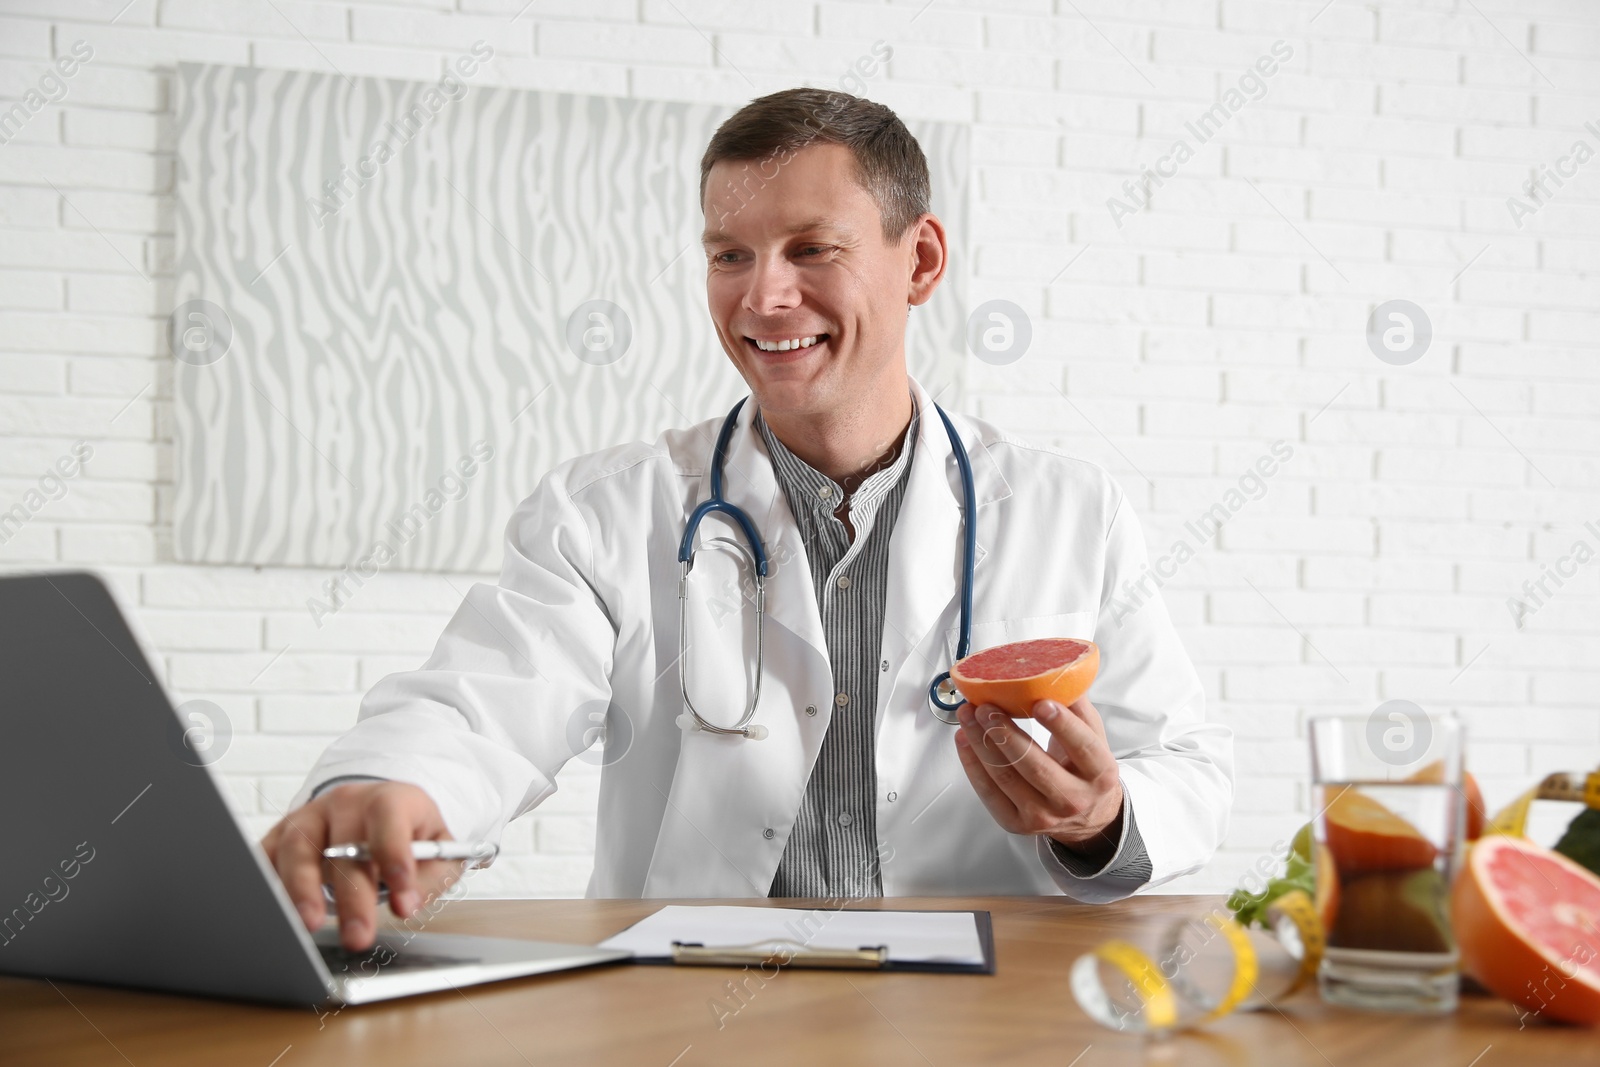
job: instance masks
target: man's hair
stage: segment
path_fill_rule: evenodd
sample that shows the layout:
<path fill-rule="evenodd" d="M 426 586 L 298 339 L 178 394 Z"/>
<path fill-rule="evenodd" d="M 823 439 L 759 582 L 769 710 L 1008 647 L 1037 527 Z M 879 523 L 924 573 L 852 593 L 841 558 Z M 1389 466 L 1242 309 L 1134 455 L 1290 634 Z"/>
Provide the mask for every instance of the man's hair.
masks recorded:
<path fill-rule="evenodd" d="M 708 177 L 714 164 L 723 160 L 764 160 L 783 154 L 780 164 L 792 153 L 816 143 L 841 144 L 852 153 L 856 182 L 870 194 L 879 208 L 885 242 L 895 244 L 921 215 L 930 211 L 930 180 L 926 158 L 916 140 L 890 107 L 840 91 L 801 87 L 783 90 L 751 101 L 721 124 L 707 146 L 701 162 L 700 198 L 704 206 Z M 758 188 L 777 173 L 766 166 L 743 181 Z"/>

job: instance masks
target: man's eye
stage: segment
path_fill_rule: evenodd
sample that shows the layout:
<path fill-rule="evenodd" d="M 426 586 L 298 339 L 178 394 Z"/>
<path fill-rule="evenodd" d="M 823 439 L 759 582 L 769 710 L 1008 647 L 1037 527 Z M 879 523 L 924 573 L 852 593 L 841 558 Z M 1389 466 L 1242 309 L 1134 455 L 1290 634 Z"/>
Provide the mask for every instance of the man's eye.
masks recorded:
<path fill-rule="evenodd" d="M 740 254 L 736 252 L 725 252 L 711 255 L 710 262 L 715 265 L 730 265 L 734 263 Z M 796 253 L 801 256 L 816 256 L 827 252 L 829 246 L 813 245 L 811 246 L 802 246 Z"/>

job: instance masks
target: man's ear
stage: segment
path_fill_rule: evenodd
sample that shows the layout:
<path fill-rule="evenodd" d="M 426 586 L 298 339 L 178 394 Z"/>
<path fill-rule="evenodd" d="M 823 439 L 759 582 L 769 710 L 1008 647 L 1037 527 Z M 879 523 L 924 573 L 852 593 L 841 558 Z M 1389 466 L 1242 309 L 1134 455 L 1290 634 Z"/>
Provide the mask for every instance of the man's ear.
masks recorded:
<path fill-rule="evenodd" d="M 926 213 L 919 219 L 910 232 L 913 259 L 908 288 L 908 305 L 920 305 L 930 299 L 948 268 L 949 252 L 947 236 L 940 220 L 931 213 Z"/>

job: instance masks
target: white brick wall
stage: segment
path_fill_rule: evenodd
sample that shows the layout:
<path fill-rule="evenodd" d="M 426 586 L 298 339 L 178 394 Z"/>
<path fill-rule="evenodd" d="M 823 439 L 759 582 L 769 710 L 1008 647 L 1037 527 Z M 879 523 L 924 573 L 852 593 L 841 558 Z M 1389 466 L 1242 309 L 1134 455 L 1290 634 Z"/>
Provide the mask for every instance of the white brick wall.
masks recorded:
<path fill-rule="evenodd" d="M 319 631 L 303 607 L 330 574 L 292 569 L 185 567 L 171 564 L 172 422 L 162 334 L 172 287 L 172 64 L 183 59 L 426 79 L 478 37 L 497 49 L 483 84 L 737 103 L 800 82 L 830 86 L 879 38 L 896 50 L 871 92 L 904 114 L 975 122 L 974 299 L 1010 298 L 1034 316 L 1034 350 L 1004 369 L 975 365 L 972 410 L 1107 465 L 1131 494 L 1158 554 L 1281 437 L 1295 455 L 1163 589 L 1220 718 L 1238 731 L 1238 792 L 1231 840 L 1210 870 L 1173 888 L 1218 889 L 1305 818 L 1305 716 L 1325 710 L 1362 713 L 1395 696 L 1464 715 L 1474 735 L 1469 757 L 1494 807 L 1545 771 L 1600 766 L 1600 560 L 1581 569 L 1519 632 L 1504 602 L 1600 524 L 1600 160 L 1587 163 L 1518 230 L 1504 202 L 1581 138 L 1600 150 L 1600 10 L 1588 0 L 1337 0 L 945 0 L 900 2 L 675 0 L 402 0 L 365 3 L 214 0 L 0 0 L 0 111 L 11 106 L 82 39 L 95 55 L 0 148 L 0 512 L 14 504 L 80 438 L 95 449 L 83 472 L 0 549 L 2 567 L 98 566 L 135 602 L 176 696 L 214 700 L 230 715 L 236 738 L 220 765 L 235 809 L 255 833 L 270 825 L 327 739 L 352 723 L 360 693 L 384 673 L 420 662 L 474 575 L 381 574 Z M 507 857 L 479 882 L 486 891 L 581 894 L 590 868 L 598 769 L 573 760 L 555 797 L 510 832 Z M 1105 206 L 1280 38 L 1294 54 L 1144 208 L 1117 228 Z M 1432 351 L 1408 368 L 1380 363 L 1364 344 L 1367 312 L 1392 297 L 1421 303 L 1436 328 Z"/>

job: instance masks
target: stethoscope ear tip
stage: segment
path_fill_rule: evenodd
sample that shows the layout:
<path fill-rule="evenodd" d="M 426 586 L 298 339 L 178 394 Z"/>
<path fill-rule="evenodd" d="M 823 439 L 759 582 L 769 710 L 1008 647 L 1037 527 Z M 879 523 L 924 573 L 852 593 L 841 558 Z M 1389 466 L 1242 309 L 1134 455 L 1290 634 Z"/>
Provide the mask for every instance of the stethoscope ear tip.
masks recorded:
<path fill-rule="evenodd" d="M 758 725 L 752 725 L 745 728 L 744 735 L 749 740 L 756 741 L 764 739 L 768 736 L 768 731 L 764 726 Z"/>
<path fill-rule="evenodd" d="M 677 717 L 676 722 L 677 726 L 683 731 L 688 732 L 698 730 L 699 726 L 688 712 L 684 712 Z"/>

